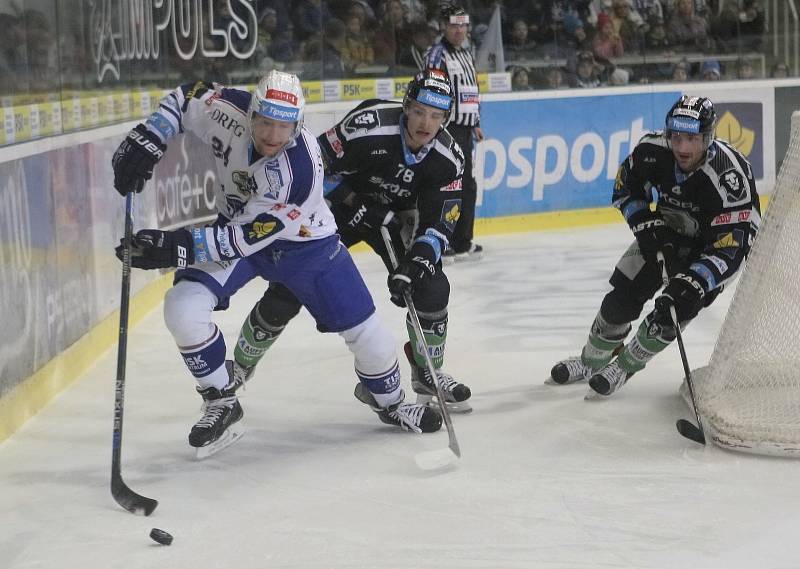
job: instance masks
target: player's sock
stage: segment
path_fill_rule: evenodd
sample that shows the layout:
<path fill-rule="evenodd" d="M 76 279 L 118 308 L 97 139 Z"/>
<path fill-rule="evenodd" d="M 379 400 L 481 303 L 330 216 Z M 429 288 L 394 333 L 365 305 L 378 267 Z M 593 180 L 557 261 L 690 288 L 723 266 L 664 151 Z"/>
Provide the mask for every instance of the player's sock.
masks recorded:
<path fill-rule="evenodd" d="M 599 394 L 608 396 L 620 389 L 632 375 L 643 369 L 646 365 L 656 354 L 665 349 L 674 338 L 674 328 L 669 325 L 663 326 L 655 320 L 653 312 L 640 324 L 634 337 L 619 354 L 615 360 L 606 366 L 590 379 L 589 383 L 591 388 Z"/>
<path fill-rule="evenodd" d="M 229 375 L 224 365 L 226 349 L 224 338 L 218 327 L 214 325 L 214 329 L 210 338 L 201 344 L 185 348 L 179 348 L 182 357 L 187 367 L 197 381 L 200 388 L 213 387 L 221 388 L 229 383 Z"/>
<path fill-rule="evenodd" d="M 238 385 L 243 384 L 251 378 L 259 361 L 284 330 L 285 326 L 277 327 L 272 326 L 262 321 L 258 313 L 258 304 L 252 310 L 241 327 L 238 339 L 234 351 L 234 379 Z"/>

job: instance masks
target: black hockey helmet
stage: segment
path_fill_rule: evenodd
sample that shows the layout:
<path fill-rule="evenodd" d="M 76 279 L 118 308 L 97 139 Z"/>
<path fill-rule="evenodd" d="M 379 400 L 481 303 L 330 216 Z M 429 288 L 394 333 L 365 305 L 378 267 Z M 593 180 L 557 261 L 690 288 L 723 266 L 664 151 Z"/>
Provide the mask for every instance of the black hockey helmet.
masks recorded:
<path fill-rule="evenodd" d="M 469 16 L 465 8 L 456 2 L 450 0 L 446 0 L 440 3 L 440 8 L 439 15 L 440 21 L 453 24 L 469 24 Z"/>
<path fill-rule="evenodd" d="M 717 116 L 712 101 L 705 97 L 697 97 L 682 95 L 680 99 L 672 106 L 666 117 L 666 133 L 668 141 L 672 131 L 702 134 L 707 147 L 713 142 Z"/>
<path fill-rule="evenodd" d="M 437 69 L 429 68 L 416 74 L 408 84 L 403 100 L 403 108 L 407 109 L 410 100 L 440 109 L 445 111 L 445 125 L 449 119 L 453 106 L 453 96 L 451 82 L 446 73 Z"/>

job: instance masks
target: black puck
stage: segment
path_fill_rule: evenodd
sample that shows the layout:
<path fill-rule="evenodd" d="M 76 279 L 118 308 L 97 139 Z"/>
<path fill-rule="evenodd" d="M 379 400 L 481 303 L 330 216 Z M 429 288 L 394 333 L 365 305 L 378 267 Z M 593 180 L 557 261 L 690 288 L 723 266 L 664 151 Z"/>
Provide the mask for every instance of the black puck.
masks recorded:
<path fill-rule="evenodd" d="M 163 530 L 153 527 L 149 535 L 151 539 L 163 545 L 170 545 L 173 541 L 173 536 L 167 532 Z"/>

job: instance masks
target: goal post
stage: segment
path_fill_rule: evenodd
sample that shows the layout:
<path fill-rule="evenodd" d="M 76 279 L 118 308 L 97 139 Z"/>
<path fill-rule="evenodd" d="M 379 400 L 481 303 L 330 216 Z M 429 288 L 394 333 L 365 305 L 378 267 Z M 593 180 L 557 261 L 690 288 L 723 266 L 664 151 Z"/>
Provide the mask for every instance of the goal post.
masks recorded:
<path fill-rule="evenodd" d="M 723 324 L 708 366 L 697 371 L 694 384 L 699 412 L 709 438 L 722 447 L 750 453 L 800 457 L 800 110 L 792 114 L 790 143 L 778 176 L 776 185 Z"/>

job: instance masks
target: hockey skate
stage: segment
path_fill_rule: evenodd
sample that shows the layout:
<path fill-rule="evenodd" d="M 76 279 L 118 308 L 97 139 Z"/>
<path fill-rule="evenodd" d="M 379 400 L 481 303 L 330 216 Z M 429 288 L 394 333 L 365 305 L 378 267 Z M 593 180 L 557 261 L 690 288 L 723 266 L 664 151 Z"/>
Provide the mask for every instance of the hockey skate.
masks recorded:
<path fill-rule="evenodd" d="M 451 375 L 446 373 L 441 370 L 437 370 L 437 376 L 439 384 L 444 394 L 448 411 L 452 413 L 470 413 L 473 409 L 467 400 L 471 397 L 471 389 L 465 385 L 456 381 Z M 417 403 L 423 405 L 433 405 L 433 398 L 437 398 L 437 391 L 428 369 L 420 367 L 415 360 L 410 341 L 404 345 L 404 351 L 411 367 L 412 375 L 412 388 L 417 395 Z"/>
<path fill-rule="evenodd" d="M 482 259 L 483 250 L 482 246 L 471 242 L 469 247 L 466 251 L 457 252 L 453 249 L 448 247 L 442 254 L 442 263 L 445 265 L 449 265 L 456 262 L 471 261 L 476 261 Z"/>
<path fill-rule="evenodd" d="M 442 418 L 438 410 L 419 404 L 403 403 L 404 393 L 401 389 L 400 402 L 385 408 L 379 407 L 373 396 L 361 382 L 355 386 L 354 395 L 361 402 L 369 405 L 383 423 L 398 426 L 404 430 L 420 433 L 436 432 L 441 428 Z"/>
<path fill-rule="evenodd" d="M 620 389 L 632 375 L 621 367 L 619 363 L 619 359 L 615 359 L 591 377 L 589 380 L 590 391 L 584 398 L 588 400 L 608 397 Z"/>
<path fill-rule="evenodd" d="M 483 248 L 481 245 L 471 242 L 469 247 L 466 251 L 456 252 L 455 255 L 455 262 L 472 261 L 477 261 L 482 259 L 483 252 Z"/>
<path fill-rule="evenodd" d="M 576 356 L 568 358 L 557 363 L 551 370 L 550 376 L 544 383 L 564 385 L 574 383 L 580 381 L 587 380 L 591 377 L 595 370 L 584 364 L 580 356 Z"/>
<path fill-rule="evenodd" d="M 235 394 L 235 387 L 230 385 L 222 390 L 212 387 L 198 390 L 204 401 L 202 417 L 192 428 L 188 438 L 190 445 L 196 448 L 196 459 L 204 459 L 222 450 L 237 441 L 245 433 L 244 425 L 240 422 L 243 416 L 243 410 Z"/>

